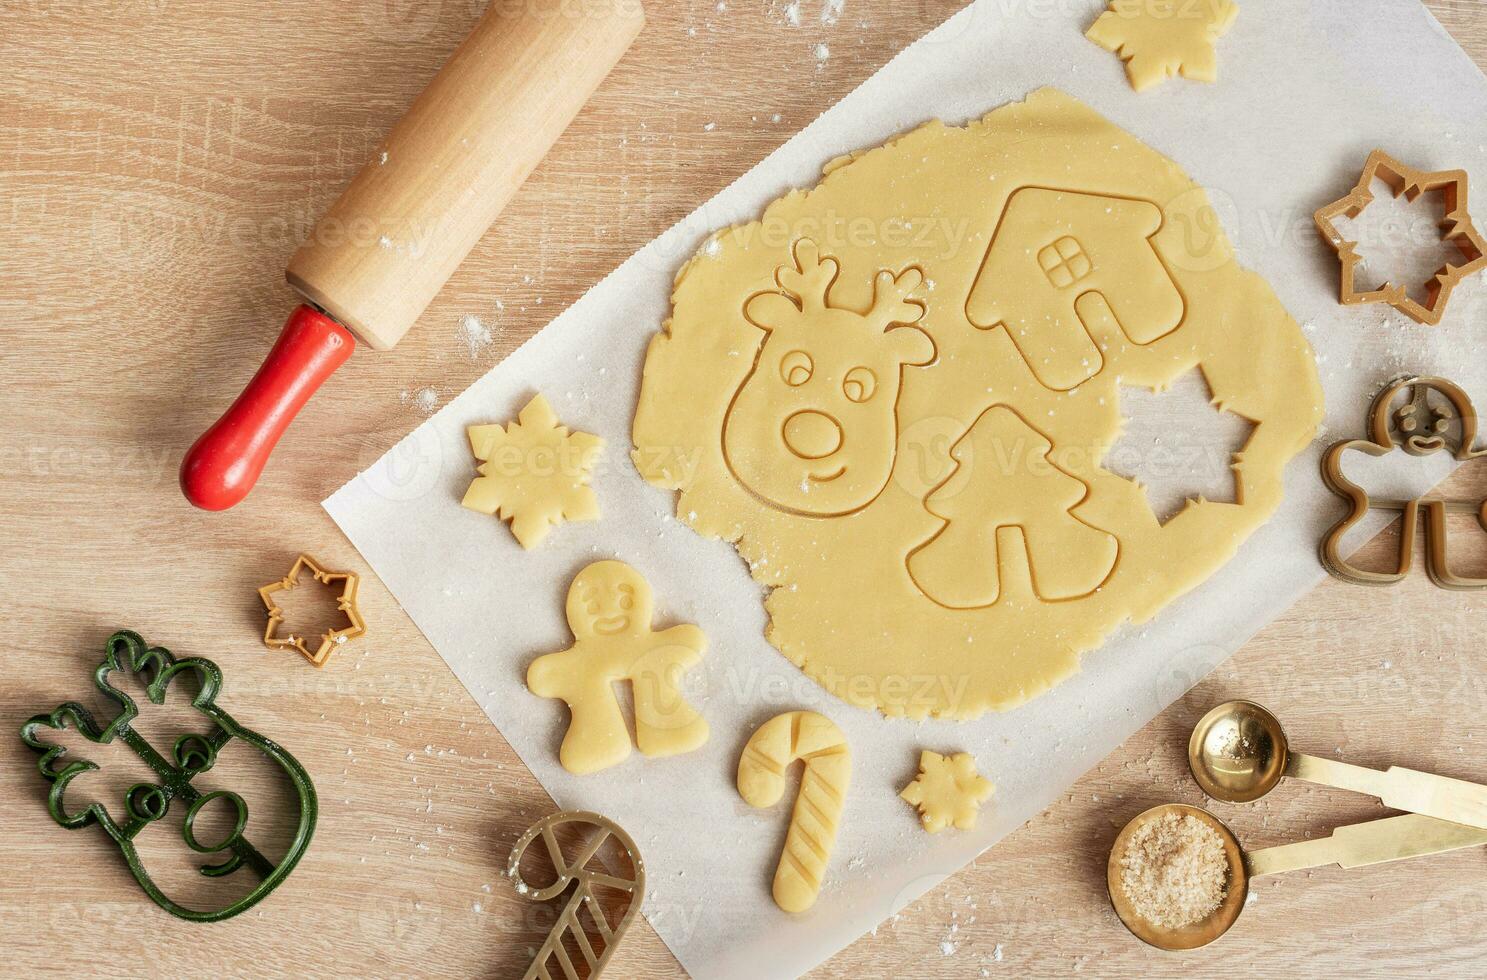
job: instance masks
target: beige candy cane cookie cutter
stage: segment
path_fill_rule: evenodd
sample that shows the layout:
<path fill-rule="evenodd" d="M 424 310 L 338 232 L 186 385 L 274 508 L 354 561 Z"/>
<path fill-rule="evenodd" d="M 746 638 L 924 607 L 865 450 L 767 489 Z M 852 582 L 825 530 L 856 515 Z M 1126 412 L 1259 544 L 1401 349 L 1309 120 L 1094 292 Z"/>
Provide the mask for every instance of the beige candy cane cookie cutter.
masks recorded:
<path fill-rule="evenodd" d="M 550 902 L 577 883 L 522 980 L 550 980 L 555 974 L 548 967 L 556 959 L 560 977 L 576 980 L 585 975 L 593 980 L 602 974 L 616 948 L 638 914 L 645 896 L 645 876 L 643 859 L 633 839 L 613 821 L 590 811 L 552 813 L 528 829 L 514 846 L 506 870 L 518 893 L 532 902 Z M 524 880 L 519 867 L 530 846 L 540 838 L 556 873 L 555 881 L 545 887 L 535 887 Z M 624 878 L 623 873 L 591 867 L 601 848 L 611 837 L 621 846 L 634 874 Z M 612 924 L 596 893 L 595 886 L 631 896 L 628 904 L 617 922 Z M 572 860 L 565 855 L 556 831 L 563 826 L 583 828 L 590 832 Z M 564 942 L 570 938 L 588 969 L 587 975 L 579 973 Z M 596 951 L 587 928 L 579 912 L 585 910 L 602 944 Z"/>

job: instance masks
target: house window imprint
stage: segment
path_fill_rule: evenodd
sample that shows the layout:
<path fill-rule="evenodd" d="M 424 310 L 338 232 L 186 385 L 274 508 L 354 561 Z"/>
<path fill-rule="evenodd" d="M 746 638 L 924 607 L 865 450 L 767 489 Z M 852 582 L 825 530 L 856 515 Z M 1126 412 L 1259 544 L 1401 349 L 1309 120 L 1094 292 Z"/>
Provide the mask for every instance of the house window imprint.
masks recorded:
<path fill-rule="evenodd" d="M 1061 289 L 1070 287 L 1089 276 L 1094 268 L 1080 243 L 1071 236 L 1065 236 L 1039 252 L 1038 261 L 1053 286 Z"/>

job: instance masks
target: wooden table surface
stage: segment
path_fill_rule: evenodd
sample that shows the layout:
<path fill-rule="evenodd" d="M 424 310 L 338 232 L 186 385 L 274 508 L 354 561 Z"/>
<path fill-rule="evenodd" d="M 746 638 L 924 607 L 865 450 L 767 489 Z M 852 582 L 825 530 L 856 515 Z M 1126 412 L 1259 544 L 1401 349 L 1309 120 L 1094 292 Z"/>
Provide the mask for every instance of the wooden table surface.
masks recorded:
<path fill-rule="evenodd" d="M 294 301 L 281 272 L 295 245 L 480 15 L 478 0 L 23 0 L 6 6 L 0 50 L 0 532 L 12 679 L 0 686 L 0 733 L 66 698 L 85 695 L 105 637 L 118 625 L 225 667 L 231 711 L 297 753 L 320 786 L 321 826 L 309 855 L 281 891 L 249 914 L 217 927 L 179 925 L 145 901 L 99 830 L 69 833 L 50 823 L 32 755 L 13 737 L 0 739 L 0 944 L 14 976 L 110 969 L 115 975 L 517 975 L 547 925 L 501 879 L 509 845 L 551 802 L 375 577 L 364 579 L 361 605 L 374 631 L 317 672 L 291 655 L 263 650 L 257 586 L 283 575 L 301 549 L 340 567 L 366 569 L 317 503 L 545 323 L 633 251 L 732 180 L 958 6 L 956 0 L 847 0 L 839 23 L 822 24 L 819 0 L 804 0 L 796 27 L 778 0 L 651 2 L 646 33 L 416 329 L 393 354 L 357 356 L 309 407 L 279 449 L 265 483 L 242 508 L 219 516 L 191 512 L 174 488 L 178 457 L 265 352 Z M 1486 780 L 1487 692 L 1478 658 L 1487 596 L 1437 592 L 1420 575 L 1393 591 L 1324 584 L 1126 744 L 1031 824 L 819 970 L 818 975 L 1213 975 L 1221 965 L 1261 976 L 1327 971 L 1358 975 L 1478 973 L 1487 953 L 1487 870 L 1481 850 L 1356 872 L 1316 871 L 1264 882 L 1236 934 L 1214 948 L 1180 957 L 1154 953 L 1123 932 L 1103 897 L 1103 858 L 1119 824 L 1151 802 L 1200 799 L 1182 760 L 1186 733 L 1204 705 L 1242 694 L 1274 705 L 1303 747 L 1368 765 L 1395 764 Z M 1359 797 L 1287 784 L 1258 806 L 1217 809 L 1252 846 L 1292 840 L 1379 812 Z M 1428 0 L 1451 34 L 1487 64 L 1487 11 L 1478 0 Z M 644 924 L 616 957 L 613 976 L 670 976 L 680 968 Z M 459 330 L 465 313 L 493 325 L 493 343 L 468 345 Z"/>

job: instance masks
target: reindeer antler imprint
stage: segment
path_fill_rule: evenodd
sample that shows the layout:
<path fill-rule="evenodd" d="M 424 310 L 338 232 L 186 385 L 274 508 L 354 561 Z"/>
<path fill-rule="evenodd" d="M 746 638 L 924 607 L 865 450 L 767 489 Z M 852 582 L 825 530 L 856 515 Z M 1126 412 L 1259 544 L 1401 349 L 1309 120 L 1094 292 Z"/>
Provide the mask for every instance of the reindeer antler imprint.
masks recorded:
<path fill-rule="evenodd" d="M 851 774 L 851 753 L 844 734 L 831 720 L 815 712 L 799 711 L 779 715 L 761 726 L 747 742 L 739 762 L 737 784 L 741 797 L 753 807 L 770 808 L 781 800 L 786 785 L 785 772 L 795 760 L 804 760 L 805 767 L 782 854 L 774 877 L 773 896 L 780 909 L 796 914 L 814 906 L 839 828 Z"/>

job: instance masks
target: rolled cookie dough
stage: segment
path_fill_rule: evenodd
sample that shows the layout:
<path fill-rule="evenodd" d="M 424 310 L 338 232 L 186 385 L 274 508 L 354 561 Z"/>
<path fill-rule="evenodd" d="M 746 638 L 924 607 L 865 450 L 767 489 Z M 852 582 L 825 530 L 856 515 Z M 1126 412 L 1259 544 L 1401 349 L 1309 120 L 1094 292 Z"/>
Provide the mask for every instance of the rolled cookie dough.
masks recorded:
<path fill-rule="evenodd" d="M 933 121 L 880 147 L 832 162 L 819 186 L 775 201 L 758 221 L 721 232 L 678 274 L 672 318 L 650 344 L 633 432 L 635 465 L 653 485 L 680 490 L 676 514 L 701 534 L 732 541 L 768 594 L 769 641 L 838 697 L 894 715 L 966 718 L 1016 707 L 1073 674 L 1081 657 L 1125 621 L 1144 622 L 1223 565 L 1282 502 L 1282 469 L 1316 434 L 1323 403 L 1312 349 L 1264 280 L 1236 264 L 1205 194 L 1171 162 L 1067 95 L 1044 88 L 961 129 Z M 1200 369 L 1218 408 L 1254 422 L 1251 438 L 1234 460 L 1235 504 L 1197 500 L 1163 525 L 1138 485 L 1100 467 L 1121 429 L 1121 386 L 1159 388 Z"/>

